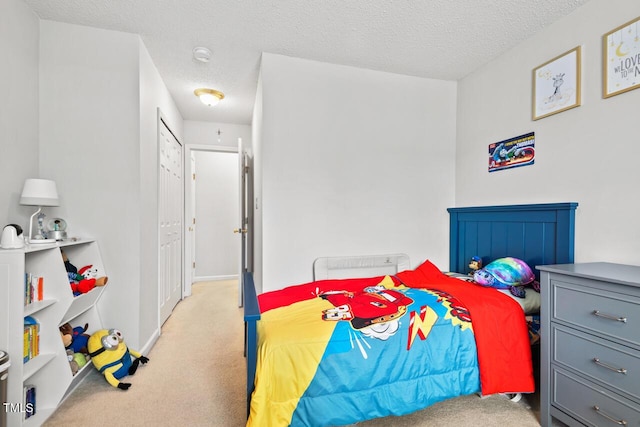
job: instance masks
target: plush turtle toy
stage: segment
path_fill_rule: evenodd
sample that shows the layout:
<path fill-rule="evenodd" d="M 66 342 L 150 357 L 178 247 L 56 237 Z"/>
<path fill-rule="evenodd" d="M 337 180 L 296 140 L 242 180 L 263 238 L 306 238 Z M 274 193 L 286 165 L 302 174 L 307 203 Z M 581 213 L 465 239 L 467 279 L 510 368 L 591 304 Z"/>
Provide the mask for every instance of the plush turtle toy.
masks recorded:
<path fill-rule="evenodd" d="M 109 384 L 122 390 L 127 390 L 132 384 L 120 382 L 119 379 L 135 373 L 140 363 L 145 364 L 150 360 L 138 352 L 127 347 L 123 339 L 123 335 L 119 330 L 113 329 L 108 330 L 102 329 L 91 335 L 88 341 L 88 349 L 94 366 L 98 371 L 104 375 Z"/>
<path fill-rule="evenodd" d="M 473 276 L 475 282 L 483 286 L 492 287 L 499 289 L 507 289 L 515 296 L 521 298 L 525 298 L 525 286 L 531 286 L 535 291 L 539 292 L 539 283 L 535 281 L 535 276 L 530 267 L 523 261 L 519 259 L 510 257 L 496 259 L 484 267 L 476 271 Z"/>

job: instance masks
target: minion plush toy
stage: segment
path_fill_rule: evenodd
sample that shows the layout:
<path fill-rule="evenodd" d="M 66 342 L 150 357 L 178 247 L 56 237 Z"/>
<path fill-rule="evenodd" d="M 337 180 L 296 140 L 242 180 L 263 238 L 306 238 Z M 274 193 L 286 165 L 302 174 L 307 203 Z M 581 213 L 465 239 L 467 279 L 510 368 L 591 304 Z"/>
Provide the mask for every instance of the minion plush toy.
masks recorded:
<path fill-rule="evenodd" d="M 133 375 L 136 371 L 140 363 L 145 364 L 150 360 L 138 352 L 128 348 L 124 342 L 122 333 L 118 330 L 114 329 L 107 330 L 103 329 L 92 334 L 88 340 L 87 347 L 94 366 L 98 371 L 104 375 L 106 379 L 112 386 L 126 391 L 132 384 L 119 382 L 120 379 L 128 375 Z M 132 362 L 132 356 L 135 358 Z"/>

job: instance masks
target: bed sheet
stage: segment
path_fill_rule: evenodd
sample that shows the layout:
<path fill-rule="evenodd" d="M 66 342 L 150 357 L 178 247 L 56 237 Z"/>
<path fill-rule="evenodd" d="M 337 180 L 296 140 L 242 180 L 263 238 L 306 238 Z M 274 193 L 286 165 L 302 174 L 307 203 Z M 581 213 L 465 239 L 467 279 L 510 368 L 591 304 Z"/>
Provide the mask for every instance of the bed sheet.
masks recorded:
<path fill-rule="evenodd" d="M 511 299 L 493 289 L 476 287 L 470 293 L 468 284 L 446 276 L 427 260 L 419 269 L 402 272 L 393 277 L 318 281 L 260 295 L 261 319 L 258 323 L 259 334 L 256 377 L 248 426 L 318 426 L 341 425 L 388 415 L 401 415 L 418 410 L 445 399 L 481 391 L 484 395 L 502 392 L 532 392 L 534 388 L 526 324 L 520 307 Z M 504 321 L 511 322 L 508 333 L 504 331 Z"/>
<path fill-rule="evenodd" d="M 526 316 L 527 315 L 539 314 L 541 301 L 540 293 L 531 288 L 525 288 L 525 294 L 524 298 L 516 297 L 507 289 L 497 289 L 497 290 L 513 299 L 521 306 Z M 474 284 L 478 286 L 474 281 L 471 275 L 453 272 L 444 272 L 448 276 Z"/>

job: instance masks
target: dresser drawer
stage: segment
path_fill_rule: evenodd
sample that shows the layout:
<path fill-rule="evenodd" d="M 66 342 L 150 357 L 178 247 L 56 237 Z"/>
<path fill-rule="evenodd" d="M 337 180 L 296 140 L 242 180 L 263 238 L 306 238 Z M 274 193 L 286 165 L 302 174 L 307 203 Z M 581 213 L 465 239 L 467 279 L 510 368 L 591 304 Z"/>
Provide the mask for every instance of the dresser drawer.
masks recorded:
<path fill-rule="evenodd" d="M 640 298 L 633 296 L 616 293 L 556 280 L 552 280 L 552 321 L 556 320 L 569 323 L 581 329 L 585 328 L 606 335 L 613 340 L 621 340 L 640 347 Z"/>
<path fill-rule="evenodd" d="M 612 426 L 621 425 L 636 426 L 640 425 L 640 408 L 629 401 L 611 392 L 607 391 L 588 381 L 582 379 L 572 374 L 556 368 L 552 365 L 552 373 L 551 404 L 566 413 L 588 425 L 599 426 Z"/>
<path fill-rule="evenodd" d="M 552 324 L 551 339 L 553 340 L 554 350 L 551 361 L 555 363 L 565 365 L 590 377 L 608 384 L 608 386 L 640 402 L 640 352 L 626 347 L 617 345 L 590 335 Z"/>

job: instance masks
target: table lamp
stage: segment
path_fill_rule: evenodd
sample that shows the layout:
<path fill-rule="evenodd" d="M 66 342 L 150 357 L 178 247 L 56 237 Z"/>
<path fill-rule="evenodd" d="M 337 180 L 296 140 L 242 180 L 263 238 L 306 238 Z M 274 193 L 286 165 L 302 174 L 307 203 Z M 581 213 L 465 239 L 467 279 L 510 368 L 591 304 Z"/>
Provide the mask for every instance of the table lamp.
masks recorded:
<path fill-rule="evenodd" d="M 33 206 L 38 206 L 38 210 L 30 217 L 29 228 L 29 233 L 27 237 L 27 243 L 42 243 L 55 242 L 55 239 L 46 239 L 41 231 L 35 238 L 32 233 L 33 223 L 34 218 L 41 212 L 43 206 L 59 206 L 58 195 L 55 181 L 50 180 L 40 179 L 26 179 L 20 200 L 20 205 Z"/>

